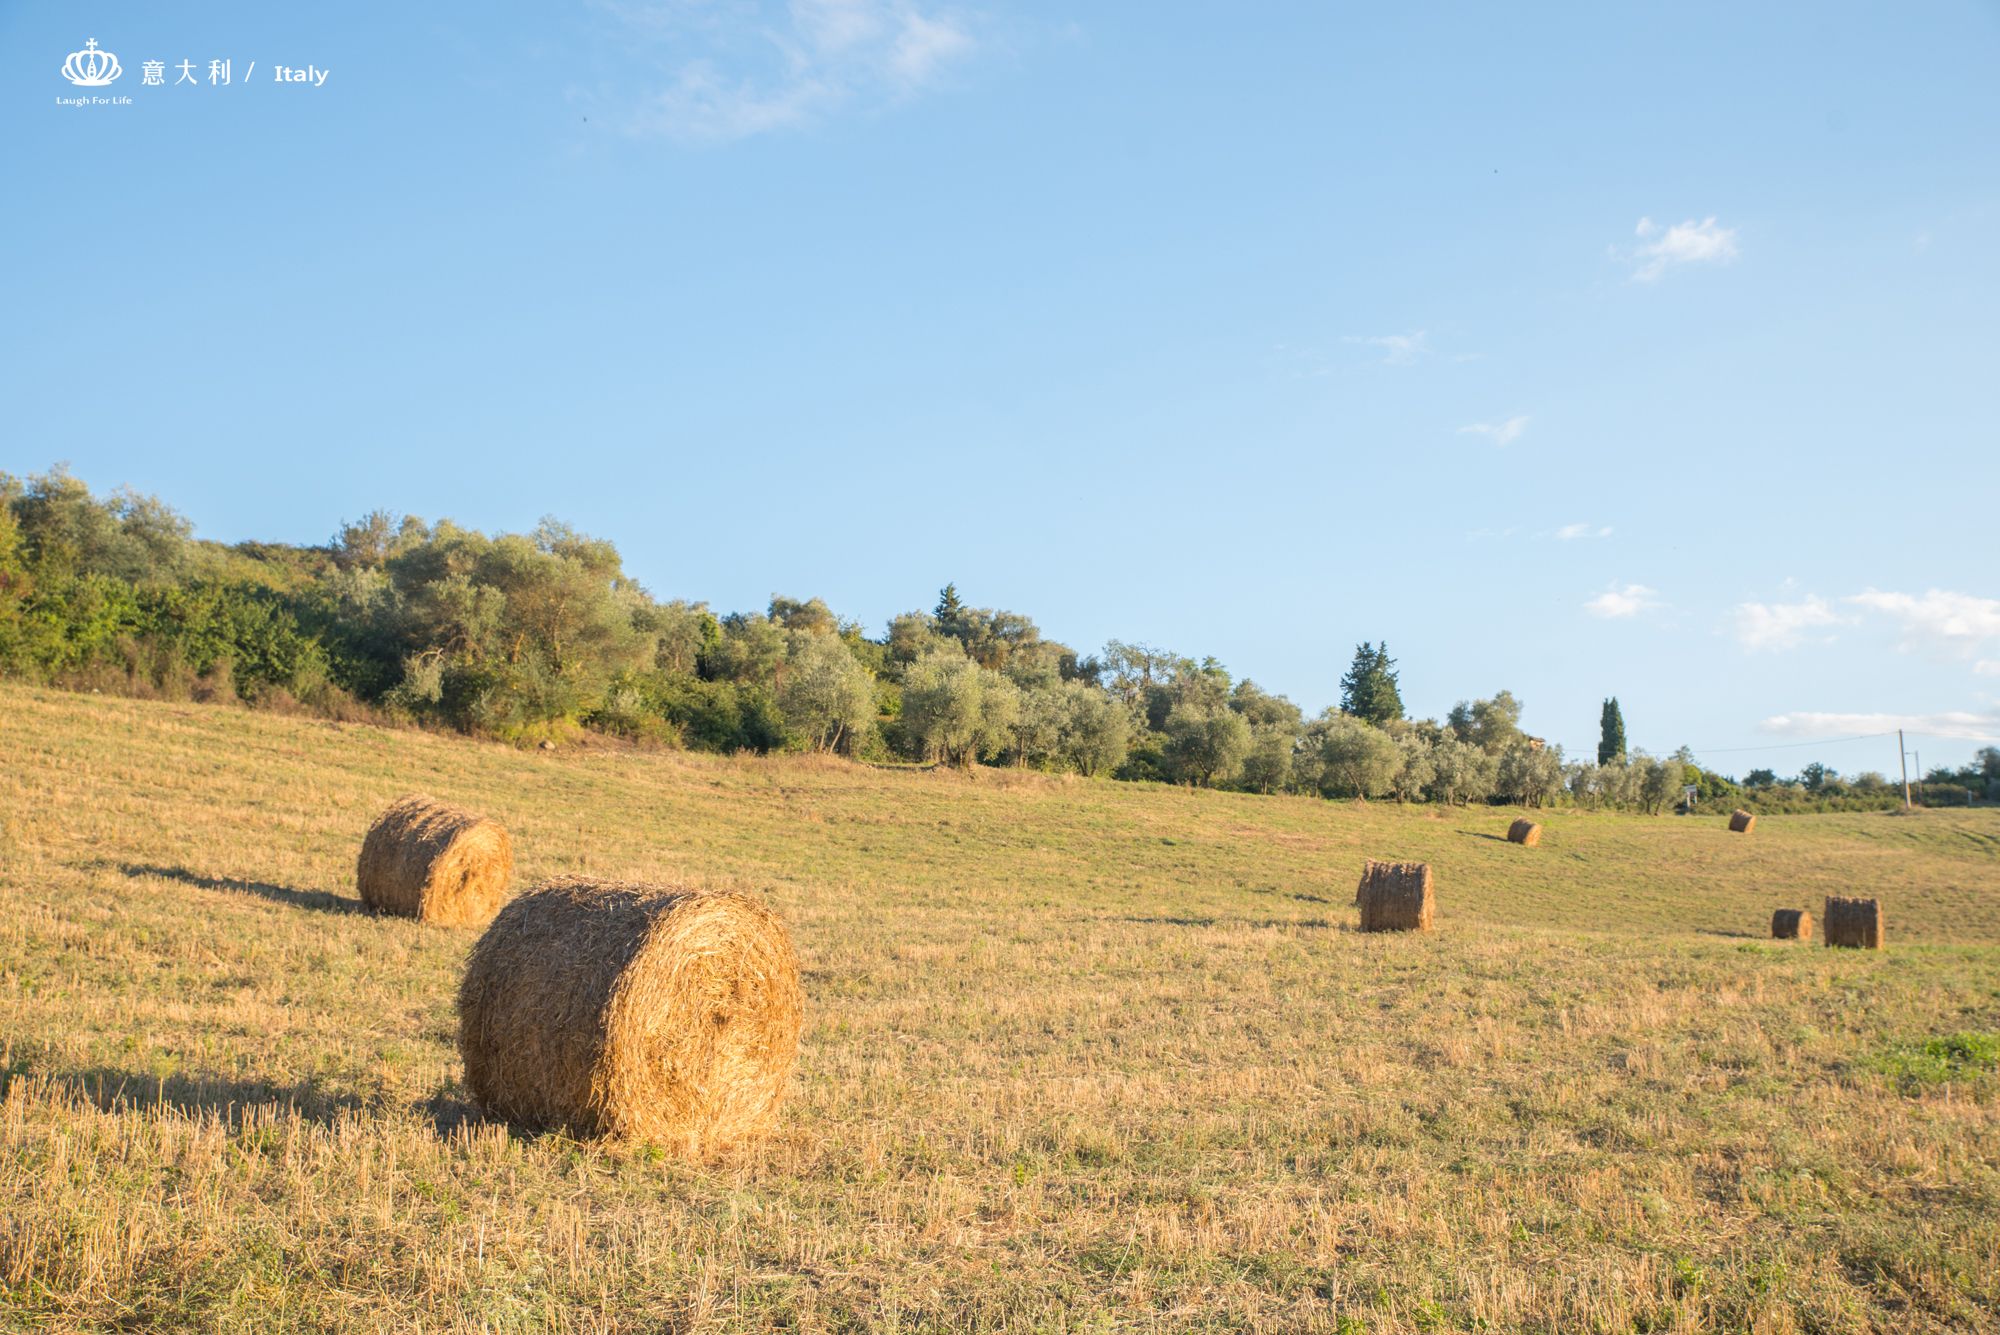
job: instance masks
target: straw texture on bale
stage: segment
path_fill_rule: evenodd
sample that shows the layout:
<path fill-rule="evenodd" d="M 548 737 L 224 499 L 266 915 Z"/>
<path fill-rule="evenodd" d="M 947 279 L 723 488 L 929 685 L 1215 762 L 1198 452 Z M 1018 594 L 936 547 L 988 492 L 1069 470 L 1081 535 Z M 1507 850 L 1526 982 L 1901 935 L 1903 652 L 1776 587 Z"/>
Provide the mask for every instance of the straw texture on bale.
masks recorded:
<path fill-rule="evenodd" d="M 1780 909 L 1773 912 L 1771 934 L 1774 939 L 1811 940 L 1813 921 L 1808 911 L 1797 909 Z"/>
<path fill-rule="evenodd" d="M 1753 831 L 1756 819 L 1754 814 L 1742 809 L 1737 809 L 1732 813 L 1729 823 L 1730 832 L 1748 833 Z"/>
<path fill-rule="evenodd" d="M 1537 846 L 1541 835 L 1542 825 L 1524 818 L 1520 818 L 1513 821 L 1507 835 L 1507 840 L 1528 847 Z"/>
<path fill-rule="evenodd" d="M 799 964 L 782 921 L 760 902 L 741 894 L 566 876 L 539 885 L 508 903 L 473 948 L 459 992 L 460 1042 L 468 1089 L 490 1114 L 529 1126 L 644 1141 L 697 1156 L 760 1135 L 772 1126 L 789 1081 L 803 1022 Z"/>
<path fill-rule="evenodd" d="M 385 809 L 367 833 L 357 863 L 357 887 L 362 901 L 375 910 L 439 925 L 479 925 L 490 919 L 499 908 L 511 875 L 513 852 L 510 836 L 499 823 L 422 794 L 409 794 Z"/>
<path fill-rule="evenodd" d="M 1360 907 L 1360 930 L 1364 932 L 1389 931 L 1429 931 L 1432 926 L 1435 905 L 1431 870 L 1428 864 L 1412 862 L 1384 862 L 1368 859 L 1357 892 L 1357 902 Z"/>
<path fill-rule="evenodd" d="M 1881 949 L 1886 944 L 1883 917 L 1879 899 L 1827 896 L 1824 901 L 1821 929 L 1825 946 L 1870 949 Z"/>

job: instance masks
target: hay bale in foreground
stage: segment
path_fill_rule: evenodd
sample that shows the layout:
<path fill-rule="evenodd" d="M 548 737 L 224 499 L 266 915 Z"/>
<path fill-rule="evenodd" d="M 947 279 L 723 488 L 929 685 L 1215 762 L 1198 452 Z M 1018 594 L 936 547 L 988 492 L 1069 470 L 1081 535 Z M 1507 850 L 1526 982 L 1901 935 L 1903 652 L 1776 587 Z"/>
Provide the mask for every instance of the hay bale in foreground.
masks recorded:
<path fill-rule="evenodd" d="M 384 811 L 367 833 L 357 863 L 357 887 L 362 901 L 375 910 L 439 925 L 479 925 L 497 912 L 511 874 L 513 854 L 510 836 L 499 823 L 419 793 L 405 796 Z"/>
<path fill-rule="evenodd" d="M 1881 907 L 1878 899 L 1828 896 L 1824 901 L 1821 926 L 1825 945 L 1829 947 L 1845 947 L 1867 949 L 1883 948 L 1885 933 Z"/>
<path fill-rule="evenodd" d="M 1814 923 L 1808 911 L 1797 909 L 1780 909 L 1773 912 L 1771 934 L 1774 939 L 1810 940 Z"/>
<path fill-rule="evenodd" d="M 695 1156 L 768 1131 L 790 1078 L 802 1023 L 799 964 L 782 921 L 760 902 L 743 895 L 565 875 L 537 886 L 510 902 L 473 947 L 459 993 L 460 1045 L 470 1092 L 490 1113 L 537 1129 L 565 1127 L 576 1133 L 642 1140 Z"/>
<path fill-rule="evenodd" d="M 1367 859 L 1357 893 L 1357 902 L 1360 907 L 1360 930 L 1364 932 L 1391 931 L 1429 931 L 1432 926 L 1435 905 L 1431 870 L 1427 864 L 1414 862 L 1383 862 Z"/>
<path fill-rule="evenodd" d="M 1507 835 L 1507 840 L 1528 847 L 1537 846 L 1541 835 L 1542 825 L 1524 818 L 1519 818 L 1512 822 Z"/>
<path fill-rule="evenodd" d="M 1753 831 L 1756 818 L 1754 814 L 1739 808 L 1732 813 L 1728 827 L 1731 832 L 1748 833 Z"/>

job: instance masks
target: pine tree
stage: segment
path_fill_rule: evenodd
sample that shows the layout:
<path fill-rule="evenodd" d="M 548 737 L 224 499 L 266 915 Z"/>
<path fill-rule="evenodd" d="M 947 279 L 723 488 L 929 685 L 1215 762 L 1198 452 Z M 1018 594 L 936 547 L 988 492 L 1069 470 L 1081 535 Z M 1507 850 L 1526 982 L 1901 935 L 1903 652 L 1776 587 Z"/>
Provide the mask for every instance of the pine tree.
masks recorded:
<path fill-rule="evenodd" d="M 1618 701 L 1614 696 L 1604 702 L 1601 718 L 1601 737 L 1598 752 L 1598 764 L 1603 765 L 1615 759 L 1622 761 L 1627 753 L 1626 734 Z"/>
<path fill-rule="evenodd" d="M 1399 692 L 1395 661 L 1386 654 L 1386 640 L 1379 649 L 1365 642 L 1357 648 L 1350 671 L 1342 680 L 1342 712 L 1378 726 L 1405 715 Z"/>
<path fill-rule="evenodd" d="M 949 583 L 940 591 L 940 599 L 933 615 L 940 628 L 945 628 L 955 625 L 965 609 L 956 591 L 955 583 Z"/>

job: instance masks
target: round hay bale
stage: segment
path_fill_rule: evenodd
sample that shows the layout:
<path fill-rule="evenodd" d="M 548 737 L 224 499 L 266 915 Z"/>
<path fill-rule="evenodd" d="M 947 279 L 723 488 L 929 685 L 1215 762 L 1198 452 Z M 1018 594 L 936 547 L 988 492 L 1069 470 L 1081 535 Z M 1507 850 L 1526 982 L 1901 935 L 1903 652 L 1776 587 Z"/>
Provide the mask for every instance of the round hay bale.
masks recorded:
<path fill-rule="evenodd" d="M 1795 909 L 1778 909 L 1773 914 L 1771 934 L 1776 939 L 1809 940 L 1812 934 L 1813 921 L 1809 911 Z"/>
<path fill-rule="evenodd" d="M 1428 932 L 1432 929 L 1435 909 L 1432 872 L 1428 864 L 1412 862 L 1387 862 L 1366 858 L 1356 900 L 1361 909 L 1359 930 L 1363 932 L 1396 931 Z"/>
<path fill-rule="evenodd" d="M 1884 948 L 1886 936 L 1881 902 L 1874 898 L 1827 896 L 1823 900 L 1822 937 L 1825 946 L 1875 950 Z"/>
<path fill-rule="evenodd" d="M 1538 844 L 1542 830 L 1542 825 L 1525 818 L 1519 818 L 1512 822 L 1507 835 L 1507 840 L 1527 847 L 1533 847 Z"/>
<path fill-rule="evenodd" d="M 510 837 L 500 823 L 419 793 L 405 796 L 384 811 L 367 833 L 357 863 L 357 887 L 362 901 L 374 910 L 440 925 L 480 925 L 498 910 L 512 872 L 513 852 Z"/>
<path fill-rule="evenodd" d="M 1755 815 L 1746 810 L 1739 808 L 1732 813 L 1728 827 L 1731 832 L 1748 833 L 1753 831 L 1756 819 Z"/>
<path fill-rule="evenodd" d="M 576 1133 L 647 1141 L 695 1157 L 769 1130 L 787 1089 L 803 1022 L 799 966 L 784 924 L 768 907 L 742 894 L 564 876 L 540 884 L 507 904 L 473 948 L 459 993 L 460 1044 L 469 1091 L 490 1113 L 535 1129 L 563 1127 Z"/>

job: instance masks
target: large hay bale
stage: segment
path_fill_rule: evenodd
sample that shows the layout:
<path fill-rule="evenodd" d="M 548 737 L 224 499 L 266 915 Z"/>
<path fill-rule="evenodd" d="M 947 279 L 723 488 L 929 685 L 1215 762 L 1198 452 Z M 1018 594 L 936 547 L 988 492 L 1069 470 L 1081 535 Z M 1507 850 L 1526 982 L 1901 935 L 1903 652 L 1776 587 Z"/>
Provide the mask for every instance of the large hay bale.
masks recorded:
<path fill-rule="evenodd" d="M 1739 808 L 1732 813 L 1728 827 L 1731 832 L 1748 833 L 1753 831 L 1756 818 L 1754 814 Z"/>
<path fill-rule="evenodd" d="M 740 894 L 566 876 L 539 885 L 508 903 L 474 946 L 459 993 L 460 1043 L 468 1089 L 489 1113 L 538 1129 L 565 1127 L 576 1133 L 644 1140 L 693 1156 L 753 1137 L 769 1129 L 788 1085 L 802 1024 L 799 965 L 783 923 L 764 904 Z"/>
<path fill-rule="evenodd" d="M 499 823 L 420 793 L 407 795 L 383 811 L 366 835 L 357 863 L 357 887 L 362 901 L 375 910 L 439 925 L 478 925 L 490 919 L 500 906 L 511 873 L 513 858 L 511 839 Z"/>
<path fill-rule="evenodd" d="M 1773 912 L 1771 934 L 1774 939 L 1810 940 L 1814 923 L 1808 911 L 1797 909 L 1780 909 Z"/>
<path fill-rule="evenodd" d="M 1821 925 L 1825 945 L 1829 947 L 1848 947 L 1874 950 L 1883 948 L 1885 937 L 1883 917 L 1879 899 L 1827 896 L 1824 901 Z"/>
<path fill-rule="evenodd" d="M 1357 893 L 1357 902 L 1360 907 L 1360 930 L 1364 932 L 1389 931 L 1429 931 L 1432 925 L 1435 905 L 1431 870 L 1427 864 L 1412 862 L 1383 862 L 1367 859 Z"/>
<path fill-rule="evenodd" d="M 1512 822 L 1507 835 L 1508 841 L 1532 848 L 1538 844 L 1542 830 L 1542 825 L 1524 818 L 1519 818 Z"/>

